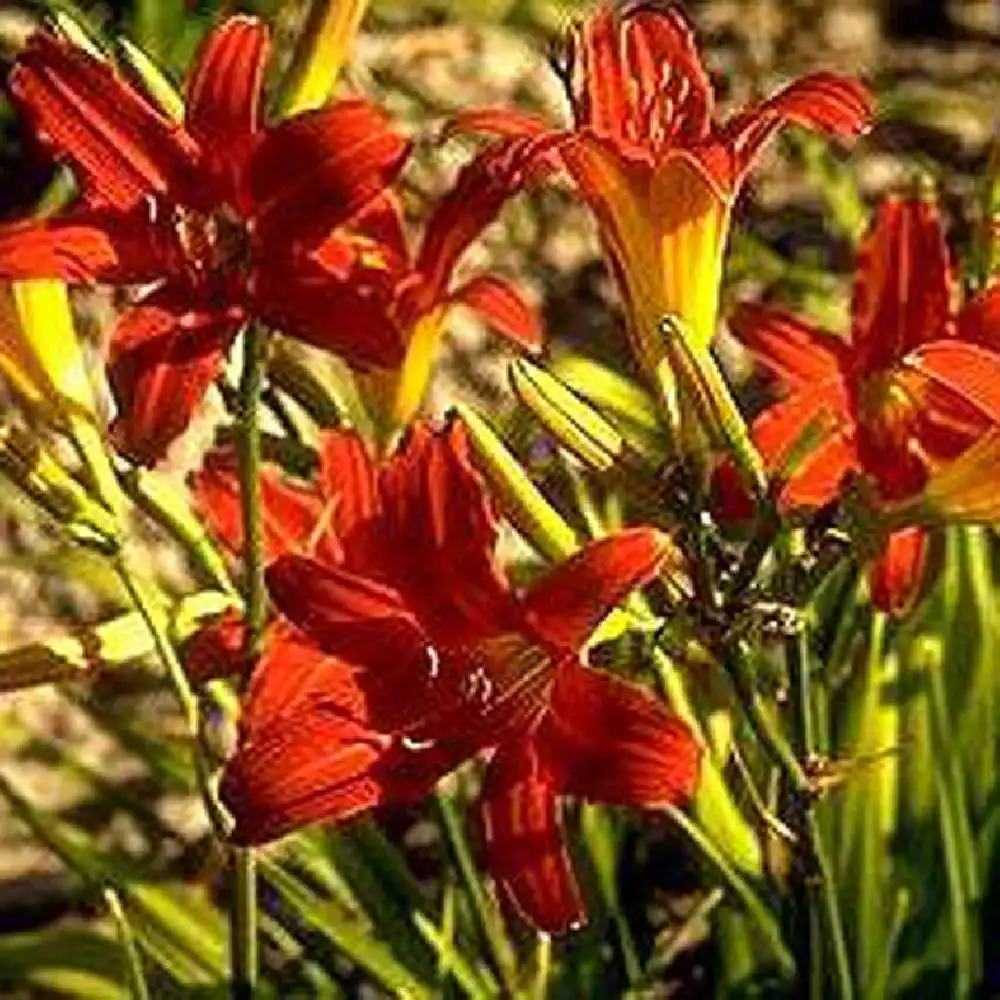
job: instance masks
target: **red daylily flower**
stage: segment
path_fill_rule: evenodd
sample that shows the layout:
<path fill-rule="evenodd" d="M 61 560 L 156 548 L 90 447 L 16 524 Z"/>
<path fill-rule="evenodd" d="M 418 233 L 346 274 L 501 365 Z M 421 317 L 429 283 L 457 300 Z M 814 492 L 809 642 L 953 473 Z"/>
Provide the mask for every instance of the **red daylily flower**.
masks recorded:
<path fill-rule="evenodd" d="M 956 312 L 951 304 L 955 288 L 939 213 L 932 201 L 893 199 L 883 202 L 859 253 L 853 298 L 851 339 L 846 341 L 776 309 L 756 304 L 741 304 L 729 322 L 734 333 L 780 385 L 786 397 L 765 410 L 752 425 L 753 438 L 769 470 L 785 480 L 780 499 L 785 508 L 822 506 L 836 498 L 848 473 L 864 474 L 873 484 L 878 502 L 888 506 L 922 493 L 929 475 L 964 452 L 988 429 L 1000 422 L 1000 352 L 1000 286 L 994 286 Z M 890 536 L 871 574 L 873 599 L 884 610 L 900 612 L 909 607 L 919 588 L 928 547 L 921 528 L 906 528 Z"/>
<path fill-rule="evenodd" d="M 353 260 L 349 274 L 331 271 L 316 251 L 332 230 L 353 221 L 400 171 L 409 144 L 392 130 L 383 113 L 363 100 L 346 100 L 267 126 L 262 123 L 261 88 L 269 47 L 268 28 L 252 17 L 230 17 L 207 37 L 188 82 L 183 123 L 171 121 L 105 63 L 46 32 L 35 34 L 10 75 L 10 92 L 39 137 L 72 166 L 81 188 L 80 204 L 61 218 L 0 226 L 0 278 L 57 277 L 70 283 L 153 284 L 120 318 L 111 338 L 110 378 L 120 410 L 114 433 L 121 450 L 138 461 L 153 462 L 188 424 L 193 409 L 219 371 L 225 353 L 241 326 L 255 317 L 305 341 L 336 351 L 358 367 L 397 365 L 404 347 L 377 303 L 389 294 L 383 269 L 369 258 Z"/>
<path fill-rule="evenodd" d="M 246 698 L 237 752 L 227 766 L 220 793 L 236 820 L 235 839 L 246 844 L 271 840 L 309 822 L 341 820 L 380 804 L 414 802 L 463 761 L 484 750 L 492 751 L 481 805 L 488 866 L 513 902 L 538 927 L 555 933 L 579 924 L 585 915 L 561 831 L 560 799 L 568 794 L 607 803 L 653 808 L 686 800 L 695 785 L 700 751 L 687 727 L 641 688 L 583 665 L 580 650 L 599 620 L 633 588 L 654 575 L 667 550 L 667 539 L 652 529 L 634 529 L 591 544 L 522 595 L 513 592 L 495 563 L 496 521 L 479 477 L 470 464 L 463 427 L 455 423 L 437 432 L 416 424 L 403 448 L 376 469 L 356 434 L 336 431 L 325 438 L 316 497 L 325 507 L 319 530 L 298 541 L 316 552 L 314 558 L 289 553 L 288 539 L 270 533 L 268 583 L 273 602 L 290 623 L 274 625 Z M 235 490 L 215 470 L 198 488 L 205 511 L 221 511 L 213 526 L 234 545 L 240 544 L 235 518 L 212 499 Z"/>
<path fill-rule="evenodd" d="M 490 327 L 520 348 L 535 351 L 541 347 L 542 329 L 536 313 L 525 301 L 512 283 L 494 274 L 479 275 L 455 286 L 454 270 L 471 243 L 497 216 L 505 201 L 524 184 L 536 157 L 551 143 L 547 137 L 521 140 L 482 156 L 459 173 L 455 183 L 432 210 L 416 253 L 408 251 L 398 200 L 390 196 L 383 197 L 348 231 L 339 232 L 322 246 L 317 255 L 332 270 L 376 249 L 391 275 L 392 295 L 385 303 L 387 323 L 397 329 L 399 338 L 406 346 L 406 359 L 390 387 L 393 416 L 400 425 L 406 424 L 419 408 L 450 308 L 463 305 L 478 314 Z"/>
<path fill-rule="evenodd" d="M 563 167 L 596 213 L 604 243 L 625 301 L 635 351 L 646 372 L 654 373 L 671 349 L 657 333 L 664 315 L 678 314 L 691 332 L 695 349 L 706 350 L 715 331 L 724 249 L 733 205 L 746 174 L 765 145 L 785 125 L 794 124 L 835 135 L 854 136 L 871 122 L 871 96 L 857 80 L 823 72 L 800 78 L 756 106 L 717 123 L 713 92 L 687 19 L 678 8 L 658 9 L 638 4 L 622 14 L 605 2 L 574 33 L 569 54 L 569 92 L 575 127 L 556 133 L 540 118 L 505 109 L 469 111 L 456 116 L 451 129 L 484 132 L 508 141 L 551 135 L 556 143 L 539 151 L 540 166 Z"/>

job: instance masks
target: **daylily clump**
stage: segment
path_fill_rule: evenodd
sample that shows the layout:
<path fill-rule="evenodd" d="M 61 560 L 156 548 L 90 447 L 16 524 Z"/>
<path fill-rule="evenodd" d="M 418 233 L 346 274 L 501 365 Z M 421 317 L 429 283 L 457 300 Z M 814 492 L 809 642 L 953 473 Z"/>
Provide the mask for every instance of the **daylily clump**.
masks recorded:
<path fill-rule="evenodd" d="M 786 125 L 793 124 L 844 137 L 862 132 L 871 122 L 871 96 L 862 83 L 824 71 L 796 80 L 762 102 L 719 123 L 713 91 L 690 26 L 680 8 L 639 4 L 620 13 L 605 2 L 573 32 L 568 55 L 568 85 L 573 127 L 559 131 L 540 118 L 509 109 L 474 110 L 457 115 L 452 130 L 484 132 L 508 142 L 549 135 L 554 142 L 531 154 L 536 168 L 563 169 L 595 213 L 609 264 L 617 279 L 624 302 L 634 354 L 648 375 L 670 381 L 670 342 L 659 335 L 661 320 L 670 313 L 679 316 L 690 332 L 690 349 L 705 353 L 715 332 L 724 252 L 734 203 L 748 172 L 767 143 Z"/>
<path fill-rule="evenodd" d="M 750 303 L 739 306 L 729 322 L 735 335 L 775 380 L 785 397 L 759 414 L 752 427 L 753 438 L 771 472 L 782 482 L 780 501 L 785 509 L 820 507 L 842 496 L 848 475 L 862 475 L 873 485 L 877 505 L 889 506 L 921 494 L 930 475 L 963 453 L 1000 419 L 1000 289 L 994 285 L 956 311 L 953 305 L 956 289 L 938 209 L 931 200 L 890 198 L 881 204 L 860 250 L 854 288 L 849 341 L 772 307 Z M 885 610 L 901 611 L 910 605 L 919 588 L 928 548 L 925 530 L 911 525 L 890 534 L 870 571 L 874 601 Z"/>
<path fill-rule="evenodd" d="M 434 430 L 416 423 L 403 447 L 376 467 L 359 437 L 351 431 L 330 432 L 323 441 L 317 487 L 300 487 L 269 476 L 266 491 L 269 594 L 286 621 L 272 626 L 244 706 L 238 750 L 227 766 L 221 796 L 236 820 L 235 840 L 260 844 L 310 822 L 341 820 L 377 805 L 417 801 L 457 765 L 483 751 L 490 755 L 481 799 L 487 865 L 515 904 L 541 929 L 557 932 L 582 923 L 585 913 L 563 840 L 559 805 L 565 795 L 652 809 L 685 801 L 695 787 L 700 751 L 687 726 L 641 688 L 585 665 L 580 653 L 595 626 L 631 589 L 653 578 L 671 547 L 665 535 L 640 527 L 593 543 L 521 594 L 512 589 L 494 559 L 497 526 L 489 498 L 470 463 L 461 423 Z M 232 501 L 239 495 L 224 460 L 218 459 L 195 483 L 202 510 L 235 549 L 242 540 Z"/>
<path fill-rule="evenodd" d="M 0 228 L 0 279 L 58 277 L 71 284 L 100 283 L 143 287 L 134 304 L 122 313 L 111 336 L 110 377 L 120 412 L 113 432 L 122 452 L 141 462 L 154 462 L 188 423 L 194 407 L 219 372 L 226 351 L 244 324 L 258 320 L 339 354 L 358 368 L 399 365 L 404 348 L 381 303 L 389 296 L 384 270 L 361 256 L 351 259 L 349 270 L 332 273 L 325 263 L 327 241 L 365 213 L 403 166 L 410 146 L 377 107 L 362 99 L 343 100 L 269 125 L 262 121 L 262 82 L 269 51 L 268 28 L 252 17 L 230 17 L 207 37 L 187 82 L 183 122 L 175 122 L 106 63 L 50 33 L 38 32 L 18 59 L 8 82 L 18 108 L 55 155 L 71 164 L 81 192 L 78 203 L 58 218 L 16 223 Z"/>
<path fill-rule="evenodd" d="M 341 823 L 383 807 L 415 805 L 461 767 L 455 801 L 477 793 L 478 844 L 502 895 L 540 932 L 565 933 L 588 916 L 566 838 L 567 800 L 663 811 L 721 884 L 696 905 L 767 948 L 761 977 L 746 977 L 747 948 L 739 948 L 740 982 L 786 984 L 793 995 L 864 995 L 899 978 L 890 966 L 909 941 L 909 868 L 892 873 L 899 831 L 941 829 L 952 843 L 941 895 L 967 910 L 981 819 L 996 800 L 993 760 L 950 740 L 949 709 L 964 723 L 995 702 L 987 631 L 992 600 L 987 533 L 969 545 L 943 606 L 971 597 L 984 640 L 976 680 L 959 699 L 931 668 L 944 648 L 930 629 L 888 629 L 883 615 L 913 608 L 942 525 L 1000 521 L 1000 278 L 962 305 L 937 205 L 929 196 L 891 197 L 880 204 L 858 253 L 849 331 L 841 336 L 761 302 L 740 304 L 728 321 L 735 336 L 772 379 L 779 397 L 746 422 L 712 351 L 735 201 L 763 148 L 788 124 L 851 140 L 873 124 L 873 97 L 857 79 L 818 71 L 725 118 L 687 18 L 675 4 L 601 2 L 570 33 L 565 70 L 571 124 L 561 127 L 511 108 L 463 111 L 443 131 L 489 137 L 433 206 L 400 194 L 411 145 L 379 107 L 359 97 L 326 103 L 366 3 L 313 3 L 269 119 L 264 110 L 270 32 L 255 16 L 231 16 L 206 35 L 181 97 L 145 54 L 119 38 L 133 73 L 49 30 L 35 34 L 16 58 L 9 91 L 29 127 L 75 177 L 78 196 L 62 214 L 0 225 L 0 366 L 41 426 L 0 423 L 0 469 L 67 539 L 103 558 L 132 609 L 82 636 L 32 644 L 0 686 L 66 679 L 156 654 L 176 695 L 212 835 L 227 846 L 233 995 L 254 995 L 260 941 L 305 955 L 272 906 L 257 927 L 257 872 L 309 929 L 331 914 L 298 853 L 258 863 L 253 848 L 317 823 Z M 619 292 L 631 350 L 624 360 L 558 356 L 550 369 L 514 362 L 510 379 L 522 410 L 503 428 L 462 399 L 440 424 L 420 415 L 452 309 L 465 307 L 523 351 L 542 347 L 540 317 L 509 279 L 461 271 L 467 250 L 519 191 L 555 179 L 569 183 L 591 210 Z M 358 903 L 328 937 L 349 958 L 352 989 L 363 974 L 404 995 L 519 993 L 578 983 L 651 988 L 692 923 L 654 935 L 642 907 L 617 899 L 609 878 L 619 838 L 600 811 L 580 816 L 623 959 L 607 978 L 593 976 L 592 938 L 556 954 L 540 936 L 528 967 L 503 935 L 450 812 L 445 817 L 462 885 L 441 872 L 441 917 L 378 927 L 377 876 L 355 864 L 341 874 Z M 108 430 L 76 337 L 65 285 L 124 287 L 106 364 L 118 414 Z M 194 510 L 157 474 L 131 466 L 161 461 L 214 382 L 227 405 L 226 422 L 190 483 Z M 133 556 L 133 514 L 143 514 L 177 545 L 207 589 L 179 597 Z M 239 677 L 239 698 L 217 700 L 238 719 L 234 750 L 215 778 L 198 684 Z M 108 892 L 137 995 L 144 992 L 145 896 Z M 973 919 L 947 920 L 962 995 L 973 991 Z M 912 761 L 894 753 L 903 736 L 924 741 L 917 765 L 943 758 L 909 802 L 895 793 Z M 500 564 L 500 511 L 547 566 Z M 332 386 L 283 335 L 339 355 L 352 373 Z M 711 508 L 711 469 L 723 500 L 749 524 L 737 540 Z M 321 968 L 308 957 L 261 988 L 292 989 Z M 245 349 L 238 393 L 228 385 L 227 354 L 240 336 Z M 871 628 L 854 605 L 859 568 L 869 576 Z M 471 903 L 483 935 L 452 934 Z M 934 928 L 936 983 L 951 945 Z M 468 936 L 491 946 L 490 962 L 464 952 Z M 890 770 L 854 784 L 865 760 Z M 663 699 L 636 680 L 655 669 Z M 854 689 L 863 640 L 871 669 Z M 19 816 L 33 814 L 0 782 Z M 853 905 L 862 931 L 844 929 Z"/>

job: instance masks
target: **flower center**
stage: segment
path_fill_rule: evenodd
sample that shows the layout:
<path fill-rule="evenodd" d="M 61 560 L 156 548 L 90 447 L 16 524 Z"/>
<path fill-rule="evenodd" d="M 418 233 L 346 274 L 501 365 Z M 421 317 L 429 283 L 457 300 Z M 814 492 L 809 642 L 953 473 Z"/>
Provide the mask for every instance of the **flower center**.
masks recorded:
<path fill-rule="evenodd" d="M 186 260 L 193 270 L 200 273 L 213 273 L 246 269 L 250 261 L 250 232 L 246 221 L 227 205 L 210 213 L 205 213 L 183 206 L 176 206 L 173 210 L 173 225 L 176 236 Z"/>
<path fill-rule="evenodd" d="M 905 449 L 912 427 L 914 415 L 918 408 L 918 402 L 914 397 L 903 376 L 896 372 L 887 372 L 871 376 L 862 383 L 859 393 L 859 413 L 860 423 L 869 430 L 872 437 L 884 445 Z"/>
<path fill-rule="evenodd" d="M 519 633 L 503 633 L 482 640 L 466 651 L 467 660 L 462 681 L 462 697 L 468 708 L 480 716 L 482 722 L 503 727 L 520 724 L 543 707 L 554 675 L 553 663 L 548 653 Z"/>

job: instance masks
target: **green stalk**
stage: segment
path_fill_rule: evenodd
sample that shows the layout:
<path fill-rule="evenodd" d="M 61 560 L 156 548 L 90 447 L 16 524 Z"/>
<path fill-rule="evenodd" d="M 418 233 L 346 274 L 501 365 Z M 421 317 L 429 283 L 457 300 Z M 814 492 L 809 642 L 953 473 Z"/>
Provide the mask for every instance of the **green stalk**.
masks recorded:
<path fill-rule="evenodd" d="M 121 484 L 127 494 L 140 510 L 168 532 L 186 552 L 196 572 L 205 584 L 216 588 L 227 594 L 236 594 L 222 555 L 203 522 L 196 515 L 185 495 L 156 473 L 135 466 L 121 477 Z"/>
<path fill-rule="evenodd" d="M 940 666 L 936 664 L 926 671 L 932 730 L 936 745 L 935 762 L 935 781 L 939 804 L 941 842 L 950 900 L 950 913 L 955 952 L 954 995 L 959 1000 L 972 996 L 975 985 L 980 976 L 977 931 L 973 917 L 979 892 L 975 846 L 969 824 L 969 812 L 965 794 L 963 773 L 955 751 L 956 739 L 952 728 L 944 680 Z"/>
<path fill-rule="evenodd" d="M 805 939 L 807 952 L 802 958 L 800 971 L 809 984 L 810 996 L 822 997 L 825 978 L 821 957 L 824 939 L 816 932 L 824 927 L 832 955 L 839 1000 L 852 1000 L 854 992 L 845 933 L 833 871 L 820 834 L 813 796 L 801 800 L 800 805 L 803 811 L 800 833 L 808 851 L 811 871 L 807 873 L 806 891 L 809 908 L 809 932 Z M 811 683 L 811 664 L 807 634 L 804 630 L 788 642 L 788 664 L 793 706 L 797 714 L 796 749 L 799 759 L 808 760 L 816 751 L 815 731 Z"/>
<path fill-rule="evenodd" d="M 262 540 L 262 518 L 260 484 L 261 448 L 259 413 L 266 368 L 266 333 L 253 323 L 244 329 L 243 367 L 238 393 L 238 443 L 241 507 L 244 543 L 244 569 L 243 592 L 246 630 L 245 647 L 247 662 L 254 663 L 260 656 L 267 613 Z M 257 887 L 255 858 L 251 849 L 238 847 L 232 850 L 232 896 L 230 912 L 232 995 L 235 1000 L 245 1000 L 253 996 L 258 974 Z"/>
<path fill-rule="evenodd" d="M 536 944 L 535 967 L 530 995 L 531 1000 L 546 1000 L 549 990 L 549 981 L 551 972 L 552 942 L 550 935 L 539 932 Z"/>
<path fill-rule="evenodd" d="M 105 901 L 115 923 L 127 966 L 129 989 L 133 1000 L 150 1000 L 149 993 L 138 947 L 130 924 L 124 910 L 118 891 L 109 885 L 104 888 Z"/>
<path fill-rule="evenodd" d="M 812 795 L 812 786 L 799 760 L 767 709 L 760 695 L 757 691 L 749 658 L 750 652 L 745 642 L 739 641 L 724 652 L 722 662 L 731 680 L 742 709 L 755 734 L 765 750 L 779 770 L 791 795 L 801 800 Z"/>

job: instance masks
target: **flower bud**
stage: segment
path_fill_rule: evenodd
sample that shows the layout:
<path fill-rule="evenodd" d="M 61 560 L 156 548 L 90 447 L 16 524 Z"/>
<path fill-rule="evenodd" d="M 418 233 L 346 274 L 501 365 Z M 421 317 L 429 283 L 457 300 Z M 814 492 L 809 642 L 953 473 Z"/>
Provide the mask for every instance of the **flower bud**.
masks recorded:
<path fill-rule="evenodd" d="M 282 106 L 283 114 L 289 116 L 317 108 L 327 102 L 333 93 L 339 74 L 356 37 L 368 5 L 368 0 L 314 0 L 299 37 Z"/>
<path fill-rule="evenodd" d="M 72 411 L 92 417 L 96 414 L 95 401 L 74 327 L 66 288 L 62 282 L 48 279 L 37 279 L 0 287 L 0 367 L 15 389 L 29 405 L 56 422 L 63 422 Z"/>
<path fill-rule="evenodd" d="M 706 470 L 714 465 L 710 451 L 717 450 L 728 452 L 749 488 L 758 498 L 766 494 L 767 480 L 762 459 L 752 441 L 749 430 L 711 353 L 695 344 L 681 319 L 674 315 L 667 315 L 661 320 L 660 329 L 665 347 L 665 358 L 660 364 L 660 374 L 665 384 L 673 387 L 677 394 L 678 444 L 684 452 L 702 460 Z"/>
<path fill-rule="evenodd" d="M 574 554 L 579 547 L 579 541 L 574 531 L 534 485 L 527 473 L 494 430 L 473 408 L 458 403 L 454 409 L 466 428 L 475 464 L 488 483 L 503 513 L 528 542 L 550 561 L 559 562 Z"/>
<path fill-rule="evenodd" d="M 120 36 L 115 41 L 116 47 L 124 65 L 139 82 L 145 91 L 149 95 L 168 118 L 177 123 L 183 122 L 185 112 L 184 103 L 182 96 L 169 78 L 145 51 L 126 37 Z"/>
<path fill-rule="evenodd" d="M 0 429 L 0 472 L 23 491 L 33 502 L 54 518 L 76 542 L 112 554 L 117 548 L 117 535 L 115 519 L 109 511 L 93 499 L 80 484 L 60 464 L 53 454 L 41 445 L 37 438 L 24 428 L 8 425 Z"/>
<path fill-rule="evenodd" d="M 621 460 L 625 451 L 625 440 L 605 418 L 556 378 L 540 367 L 526 360 L 518 360 L 509 365 L 509 375 L 512 387 L 519 399 L 538 419 L 557 441 L 586 465 L 599 472 L 607 472 Z"/>

